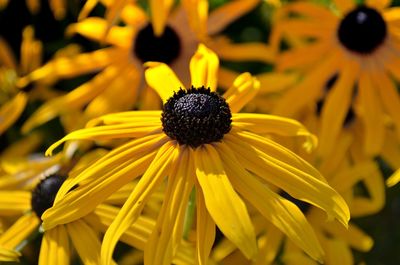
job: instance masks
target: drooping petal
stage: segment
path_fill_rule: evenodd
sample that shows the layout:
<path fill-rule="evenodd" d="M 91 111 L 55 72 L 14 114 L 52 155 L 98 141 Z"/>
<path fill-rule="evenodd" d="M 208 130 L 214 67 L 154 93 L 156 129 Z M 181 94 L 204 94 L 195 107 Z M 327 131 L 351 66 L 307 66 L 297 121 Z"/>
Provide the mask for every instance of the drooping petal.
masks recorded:
<path fill-rule="evenodd" d="M 145 76 L 146 80 L 150 87 L 152 87 L 159 95 L 164 103 L 171 97 L 173 96 L 174 92 L 179 91 L 179 89 L 185 89 L 185 88 L 170 67 L 163 63 L 153 62 L 149 62 L 145 64 L 147 68 L 145 72 Z"/>
<path fill-rule="evenodd" d="M 323 251 L 311 226 L 307 221 L 304 215 L 296 205 L 289 201 L 284 199 L 275 193 L 244 169 L 227 144 L 219 144 L 217 149 L 220 153 L 227 172 L 230 176 L 230 180 L 239 193 L 251 203 L 254 207 L 258 209 L 263 216 L 271 222 L 284 233 L 294 242 L 308 254 L 316 260 L 322 261 Z"/>
<path fill-rule="evenodd" d="M 147 264 L 171 264 L 172 260 L 175 255 L 179 245 L 181 243 L 183 231 L 183 225 L 186 207 L 188 202 L 190 193 L 193 187 L 194 183 L 193 166 L 190 162 L 189 151 L 186 146 L 179 146 L 179 157 L 172 166 L 168 181 L 168 185 L 162 207 L 159 214 L 156 226 L 147 243 L 145 250 L 144 262 Z"/>
<path fill-rule="evenodd" d="M 70 251 L 69 240 L 66 228 L 63 226 L 59 226 L 55 228 L 45 232 L 43 236 L 39 257 L 39 265 L 57 264 L 62 265 L 70 265 L 70 258 L 71 254 Z"/>
<path fill-rule="evenodd" d="M 334 146 L 337 141 L 336 140 L 343 127 L 346 116 L 352 104 L 351 104 L 353 97 L 353 91 L 359 68 L 359 64 L 352 61 L 347 61 L 345 65 L 339 73 L 339 77 L 325 99 L 321 115 L 321 126 L 319 138 L 319 153 L 323 156 L 327 156 Z"/>
<path fill-rule="evenodd" d="M 221 160 L 216 150 L 212 146 L 207 144 L 196 149 L 194 153 L 197 179 L 204 194 L 206 208 L 213 219 L 224 235 L 236 245 L 243 253 L 249 259 L 253 258 L 257 252 L 257 248 L 254 229 L 245 205 L 243 201 L 234 190 L 226 174 Z"/>
<path fill-rule="evenodd" d="M 200 265 L 206 265 L 215 239 L 215 224 L 206 207 L 205 203 L 205 199 L 203 193 L 201 189 L 196 189 L 196 200 L 197 218 L 196 229 L 197 237 L 196 235 L 197 263 Z"/>
<path fill-rule="evenodd" d="M 27 95 L 24 92 L 20 92 L 12 99 L 4 104 L 0 109 L 0 135 L 6 131 L 19 117 L 25 108 L 28 99 Z"/>
<path fill-rule="evenodd" d="M 196 52 L 191 59 L 190 64 L 190 69 L 192 85 L 196 88 L 204 86 L 204 87 L 212 89 L 210 90 L 215 92 L 217 84 L 217 76 L 219 65 L 219 60 L 216 54 L 212 51 L 202 44 L 199 44 L 198 48 Z"/>
<path fill-rule="evenodd" d="M 99 264 L 101 243 L 99 237 L 91 227 L 82 220 L 77 220 L 66 225 L 67 230 L 72 242 L 74 246 L 77 251 L 80 258 L 84 264 L 95 265 Z"/>
<path fill-rule="evenodd" d="M 14 215 L 22 213 L 30 209 L 31 208 L 30 203 L 31 205 L 31 193 L 27 191 L 6 191 L 2 190 L 1 192 L 0 190 L 0 211 L 2 215 L 3 216 Z"/>
<path fill-rule="evenodd" d="M 302 200 L 322 209 L 327 213 L 329 218 L 336 218 L 346 227 L 350 216 L 348 207 L 343 198 L 322 179 L 297 169 L 265 153 L 258 149 L 261 146 L 254 147 L 250 141 L 249 143 L 247 138 L 235 135 L 230 138 L 226 135 L 224 139 L 229 145 L 236 155 L 238 159 L 245 168 L 270 183 L 282 189 L 296 199 Z"/>
<path fill-rule="evenodd" d="M 105 234 L 101 251 L 101 263 L 105 265 L 109 265 L 112 259 L 112 255 L 116 244 L 124 232 L 130 227 L 132 223 L 136 221 L 150 196 L 161 183 L 165 176 L 170 170 L 171 163 L 175 161 L 179 155 L 178 150 L 173 142 L 168 142 L 160 148 L 156 156 L 138 183 L 135 189 L 125 203 Z"/>
<path fill-rule="evenodd" d="M 28 213 L 19 218 L 17 221 L 2 234 L 0 236 L 0 245 L 8 249 L 14 249 L 30 236 L 38 227 L 40 223 L 39 218 L 33 213 Z"/>
<path fill-rule="evenodd" d="M 114 192 L 130 181 L 144 173 L 156 154 L 156 150 L 161 144 L 166 143 L 158 137 L 151 140 L 147 138 L 136 141 L 132 141 L 127 144 L 115 149 L 77 176 L 72 179 L 67 179 L 61 187 L 56 197 L 54 206 L 46 211 L 42 216 L 43 224 L 43 229 L 49 229 L 59 224 L 71 222 L 87 214 Z M 69 192 L 78 183 L 79 187 Z M 86 207 L 81 207 L 83 203 Z"/>

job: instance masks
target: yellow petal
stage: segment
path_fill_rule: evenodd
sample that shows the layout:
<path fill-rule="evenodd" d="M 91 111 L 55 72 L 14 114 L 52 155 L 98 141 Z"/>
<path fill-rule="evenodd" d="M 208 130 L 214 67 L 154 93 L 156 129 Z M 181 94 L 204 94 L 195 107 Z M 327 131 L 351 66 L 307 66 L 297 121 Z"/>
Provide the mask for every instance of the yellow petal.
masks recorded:
<path fill-rule="evenodd" d="M 64 265 L 70 265 L 70 255 L 71 257 L 68 235 L 65 226 L 60 226 L 45 232 L 43 236 L 39 257 L 39 265 L 57 264 Z"/>
<path fill-rule="evenodd" d="M 254 8 L 260 3 L 260 0 L 236 0 L 238 1 L 233 1 L 226 3 L 220 7 L 212 11 L 207 22 L 208 34 L 211 35 L 218 33 L 231 23 Z"/>
<path fill-rule="evenodd" d="M 15 57 L 14 58 L 12 50 L 10 47 L 4 39 L 0 37 L 0 60 L 1 64 L 8 68 L 12 69 L 17 70 L 17 65 Z"/>
<path fill-rule="evenodd" d="M 20 92 L 12 99 L 4 104 L 0 109 L 0 135 L 6 131 L 19 117 L 23 111 L 26 105 L 28 99 L 26 94 L 22 92 Z"/>
<path fill-rule="evenodd" d="M 255 43 L 233 43 L 225 37 L 220 37 L 211 41 L 207 41 L 207 45 L 223 60 L 244 62 L 242 61 L 252 61 L 263 62 L 269 64 L 275 61 L 275 53 L 272 48 L 265 44 L 259 43 L 253 42 Z"/>
<path fill-rule="evenodd" d="M 0 248 L 0 261 L 8 262 L 13 261 L 17 261 L 19 260 L 19 256 L 21 256 L 21 254 L 15 251 L 6 249 L 7 248 L 1 247 Z"/>
<path fill-rule="evenodd" d="M 365 130 L 364 142 L 365 146 L 365 152 L 369 155 L 373 155 L 378 154 L 382 147 L 384 139 L 384 116 L 382 108 L 381 103 L 378 99 L 377 91 L 372 82 L 371 78 L 371 74 L 365 71 L 361 73 L 359 83 L 359 93 L 358 95 L 362 109 L 362 118 L 364 122 Z"/>
<path fill-rule="evenodd" d="M 19 219 L 0 236 L 0 245 L 6 248 L 10 249 L 14 249 L 30 236 L 38 227 L 40 223 L 39 218 L 33 213 L 28 213 L 19 218 Z"/>
<path fill-rule="evenodd" d="M 183 7 L 184 7 L 188 17 L 191 28 L 196 34 L 197 36 L 200 40 L 204 40 L 207 35 L 207 28 L 208 12 L 209 4 L 208 6 L 208 1 L 204 0 L 184 0 L 182 1 Z"/>
<path fill-rule="evenodd" d="M 235 153 L 237 158 L 246 169 L 254 173 L 266 181 L 280 188 L 295 198 L 309 203 L 317 207 L 322 209 L 327 213 L 329 218 L 336 218 L 346 227 L 350 217 L 349 209 L 343 198 L 322 179 L 297 169 L 292 166 L 281 161 L 258 149 L 261 146 L 253 147 L 246 137 L 235 136 L 230 138 L 226 135 L 224 139 L 229 145 Z"/>
<path fill-rule="evenodd" d="M 232 115 L 232 126 L 239 129 L 252 132 L 258 134 L 268 134 L 270 133 L 285 136 L 294 137 L 292 136 L 304 137 L 305 141 L 304 146 L 307 150 L 312 150 L 317 144 L 317 138 L 312 134 L 299 122 L 293 119 L 286 118 L 273 115 L 261 114 L 239 113 Z"/>
<path fill-rule="evenodd" d="M 385 8 L 389 7 L 392 1 L 393 0 L 366 0 L 365 3 L 367 6 L 375 8 L 379 10 L 381 10 Z"/>
<path fill-rule="evenodd" d="M 107 22 L 108 27 L 106 30 L 105 34 L 107 34 L 109 30 L 118 20 L 121 13 L 123 9 L 128 3 L 130 1 L 126 0 L 113 0 L 115 1 L 111 1 L 111 4 L 107 6 L 105 17 Z"/>
<path fill-rule="evenodd" d="M 351 265 L 355 263 L 353 259 L 353 255 L 350 248 L 346 244 L 346 243 L 341 240 L 333 239 L 328 239 L 326 243 L 327 254 L 326 257 L 326 263 L 330 264 L 334 264 Z"/>
<path fill-rule="evenodd" d="M 67 34 L 72 34 L 77 33 L 89 39 L 94 40 L 100 42 L 105 40 L 105 43 L 128 49 L 132 45 L 133 37 L 134 37 L 132 28 L 128 27 L 112 26 L 109 31 L 105 38 L 104 38 L 106 31 L 108 27 L 107 21 L 101 18 L 97 17 L 91 17 L 78 22 L 79 23 L 70 24 L 67 29 Z"/>
<path fill-rule="evenodd" d="M 31 205 L 31 193 L 27 191 L 0 191 L 0 210 L 1 214 L 6 216 L 11 215 L 16 215 L 24 212 L 30 209 L 31 208 L 30 203 Z"/>
<path fill-rule="evenodd" d="M 50 8 L 54 16 L 57 20 L 63 20 L 66 14 L 66 6 L 67 2 L 64 0 L 50 0 L 49 3 Z"/>
<path fill-rule="evenodd" d="M 77 176 L 72 179 L 67 179 L 61 187 L 56 197 L 54 206 L 46 211 L 42 216 L 44 230 L 49 229 L 59 224 L 71 222 L 87 214 L 114 192 L 130 181 L 142 174 L 146 169 L 154 158 L 156 152 L 154 150 L 159 148 L 159 145 L 165 143 L 158 136 L 152 139 L 146 138 L 136 141 L 132 141 L 115 149 Z M 86 182 L 73 191 L 69 192 L 75 185 L 82 182 Z"/>
<path fill-rule="evenodd" d="M 342 14 L 346 14 L 348 12 L 352 9 L 353 9 L 356 4 L 357 3 L 353 1 L 343 0 L 333 0 L 334 3 L 339 10 Z"/>
<path fill-rule="evenodd" d="M 170 0 L 150 0 L 150 5 L 151 15 L 152 25 L 156 36 L 159 36 L 163 34 L 165 26 L 166 26 L 170 11 L 173 5 L 174 1 Z"/>
<path fill-rule="evenodd" d="M 326 156 L 334 148 L 337 141 L 337 138 L 342 130 L 346 116 L 352 104 L 354 84 L 358 75 L 359 67 L 359 63 L 346 62 L 346 64 L 339 73 L 339 77 L 325 99 L 321 115 L 321 126 L 319 138 L 320 141 L 319 152 L 322 156 Z"/>
<path fill-rule="evenodd" d="M 284 199 L 275 193 L 244 169 L 228 145 L 223 144 L 219 144 L 217 149 L 221 156 L 227 172 L 232 183 L 241 195 L 249 201 L 254 207 L 258 209 L 263 216 L 271 222 L 291 239 L 295 243 L 314 259 L 322 262 L 323 251 L 312 228 L 299 208 L 293 203 Z"/>
<path fill-rule="evenodd" d="M 249 73 L 243 73 L 237 77 L 234 81 L 232 86 L 225 92 L 224 97 L 229 105 L 231 112 L 235 113 L 240 111 L 244 106 L 254 98 L 259 90 L 260 86 L 260 82 Z"/>
<path fill-rule="evenodd" d="M 146 80 L 150 87 L 152 87 L 159 95 L 164 103 L 171 97 L 175 94 L 173 93 L 180 90 L 178 89 L 185 89 L 185 88 L 170 67 L 163 63 L 153 62 L 149 62 L 145 64 L 147 68 L 145 72 L 145 76 Z"/>
<path fill-rule="evenodd" d="M 256 77 L 259 81 L 260 83 L 260 87 L 259 94 L 266 95 L 272 93 L 282 92 L 285 89 L 289 88 L 289 87 L 294 85 L 299 79 L 299 74 L 295 73 L 281 73 L 273 72 L 271 73 L 264 73 L 256 75 Z"/>
<path fill-rule="evenodd" d="M 162 207 L 158 217 L 157 223 L 146 246 L 145 251 L 144 262 L 147 264 L 171 264 L 173 258 L 176 254 L 178 247 L 181 242 L 183 233 L 183 225 L 189 196 L 194 184 L 193 165 L 190 161 L 188 148 L 185 146 L 179 146 L 179 157 L 172 166 L 169 177 L 168 184 Z"/>
<path fill-rule="evenodd" d="M 190 69 L 192 85 L 196 88 L 202 87 L 203 86 L 210 89 L 215 92 L 217 84 L 217 77 L 219 62 L 217 55 L 212 51 L 202 44 L 199 44 L 198 48 L 196 52 L 191 59 L 190 64 Z"/>
<path fill-rule="evenodd" d="M 400 171 L 399 169 L 397 170 L 386 180 L 386 184 L 388 187 L 392 187 L 398 183 L 399 181 L 400 183 Z"/>
<path fill-rule="evenodd" d="M 105 234 L 101 251 L 101 264 L 108 265 L 111 263 L 113 251 L 117 242 L 124 232 L 130 227 L 132 223 L 136 221 L 150 196 L 161 183 L 170 169 L 171 163 L 176 160 L 179 154 L 178 150 L 173 142 L 168 142 L 160 148 L 156 156 L 138 183 L 135 189 L 125 203 Z"/>
<path fill-rule="evenodd" d="M 211 216 L 224 235 L 236 245 L 243 253 L 249 259 L 253 258 L 257 252 L 257 248 L 254 228 L 252 224 L 246 207 L 243 201 L 234 190 L 226 174 L 221 160 L 217 152 L 212 146 L 207 144 L 196 149 L 194 153 L 197 179 L 204 194 L 205 202 L 208 211 Z"/>
<path fill-rule="evenodd" d="M 87 0 L 84 5 L 80 11 L 78 18 L 78 21 L 80 21 L 84 19 L 89 16 L 90 13 L 94 8 L 97 5 L 98 1 L 99 0 Z"/>
<path fill-rule="evenodd" d="M 209 257 L 215 238 L 215 225 L 214 221 L 207 210 L 205 203 L 205 199 L 203 193 L 201 189 L 196 189 L 196 203 L 197 215 L 196 231 L 197 235 L 196 237 L 197 261 L 199 265 L 205 265 L 209 259 Z"/>
<path fill-rule="evenodd" d="M 67 230 L 72 242 L 74 246 L 77 251 L 80 258 L 84 264 L 95 265 L 99 264 L 101 243 L 99 237 L 95 232 L 92 227 L 91 227 L 82 220 L 77 220 L 66 225 Z"/>
<path fill-rule="evenodd" d="M 23 37 L 21 45 L 21 74 L 26 74 L 36 69 L 41 65 L 42 49 L 42 43 L 34 39 L 34 31 L 33 27 L 29 26 L 23 30 Z"/>

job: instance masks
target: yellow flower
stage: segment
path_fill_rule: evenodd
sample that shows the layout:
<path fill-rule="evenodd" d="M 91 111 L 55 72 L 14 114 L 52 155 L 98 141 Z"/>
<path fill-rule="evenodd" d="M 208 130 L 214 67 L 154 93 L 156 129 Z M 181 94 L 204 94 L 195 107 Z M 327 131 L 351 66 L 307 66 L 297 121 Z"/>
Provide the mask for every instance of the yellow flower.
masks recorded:
<path fill-rule="evenodd" d="M 111 195 L 104 203 L 99 205 L 91 212 L 79 219 L 44 232 L 39 257 L 39 264 L 69 264 L 72 254 L 70 249 L 73 245 L 84 264 L 98 264 L 101 244 L 98 232 L 105 232 L 119 211 L 119 208 L 112 205 L 121 205 L 134 188 L 136 183 L 129 183 Z M 8 218 L 21 215 L 5 232 L 0 235 L 0 260 L 4 254 L 12 255 L 12 252 L 5 252 L 12 249 L 21 250 L 32 233 L 39 233 L 38 229 L 41 222 L 40 217 L 44 211 L 52 206 L 57 192 L 63 182 L 68 180 L 60 176 L 56 174 L 45 177 L 29 191 L 21 190 L 0 190 L 0 216 Z M 153 217 L 146 215 L 142 215 L 137 220 L 121 237 L 121 241 L 137 249 L 142 250 L 156 224 Z M 70 172 L 71 178 L 104 154 L 104 150 L 98 149 L 83 156 Z M 179 250 L 175 261 L 186 261 L 186 264 L 195 264 L 189 254 L 194 252 L 193 246 L 189 246 L 186 251 Z M 160 204 L 159 199 L 155 197 L 150 201 Z"/>
<path fill-rule="evenodd" d="M 195 51 L 200 40 L 204 39 L 229 60 L 245 60 L 254 59 L 271 62 L 273 56 L 270 48 L 260 43 L 255 43 L 236 45 L 209 37 L 218 33 L 229 23 L 250 10 L 258 4 L 259 0 L 244 0 L 230 2 L 215 10 L 208 16 L 208 8 L 204 7 L 208 1 L 184 1 L 170 14 L 165 10 L 161 12 L 158 8 L 162 9 L 163 5 L 152 4 L 158 1 L 151 1 L 152 23 L 144 10 L 137 5 L 127 4 L 123 1 L 108 2 L 104 3 L 110 10 L 114 10 L 114 4 L 120 3 L 124 6 L 120 13 L 125 26 L 112 26 L 109 30 L 108 34 L 104 37 L 109 25 L 107 18 L 90 17 L 68 27 L 68 33 L 78 33 L 90 39 L 111 45 L 109 47 L 67 58 L 60 58 L 52 61 L 23 79 L 21 84 L 45 78 L 50 76 L 56 78 L 68 78 L 96 71 L 101 71 L 94 78 L 78 87 L 66 95 L 48 102 L 38 109 L 22 127 L 25 132 L 59 115 L 75 109 L 85 109 L 84 114 L 87 120 L 108 113 L 127 110 L 137 107 L 141 109 L 158 109 L 162 106 L 159 98 L 143 81 L 143 63 L 149 61 L 158 61 L 166 63 L 171 67 L 186 86 L 190 86 L 190 74 L 188 70 L 189 61 Z M 232 81 L 232 72 L 221 69 L 221 80 L 227 80 Z M 154 22 L 161 17 L 169 18 L 163 22 Z M 155 34 L 159 29 L 163 33 L 159 37 Z M 155 25 L 162 24 L 158 30 Z M 201 12 L 196 16 L 192 14 Z M 159 13 L 164 15 L 153 15 Z"/>
<path fill-rule="evenodd" d="M 276 185 L 295 197 L 308 202 L 326 211 L 329 217 L 337 219 L 346 226 L 350 216 L 347 206 L 342 198 L 330 187 L 319 173 L 306 162 L 287 149 L 261 135 L 272 133 L 287 136 L 297 136 L 305 139 L 304 147 L 311 148 L 316 139 L 299 123 L 293 120 L 270 115 L 238 113 L 243 106 L 256 95 L 259 82 L 248 73 L 241 74 L 222 98 L 215 92 L 219 62 L 217 56 L 201 44 L 190 62 L 192 87 L 187 89 L 165 63 L 149 62 L 145 74 L 148 84 L 157 91 L 164 103 L 163 111 L 137 111 L 109 114 L 91 121 L 88 128 L 76 131 L 66 136 L 46 150 L 48 155 L 63 142 L 74 139 L 84 139 L 97 140 L 123 138 L 136 138 L 116 148 L 61 187 L 54 206 L 43 214 L 43 228 L 49 229 L 77 219 L 91 211 L 120 187 L 133 179 L 141 177 L 138 183 L 105 235 L 102 250 L 102 264 L 110 264 L 114 247 L 121 235 L 138 217 L 152 192 L 168 177 L 165 199 L 154 230 L 145 249 L 145 264 L 166 264 L 173 257 L 183 235 L 182 227 L 190 193 L 194 188 L 197 214 L 196 233 L 197 260 L 201 264 L 205 264 L 215 238 L 215 225 L 250 259 L 256 255 L 257 249 L 254 229 L 242 197 L 251 203 L 266 218 L 299 244 L 314 258 L 320 259 L 322 253 L 311 228 L 298 208 L 272 191 L 267 184 Z M 73 191 L 67 192 L 76 184 L 80 186 Z"/>
<path fill-rule="evenodd" d="M 384 115 L 389 115 L 393 120 L 400 138 L 400 100 L 394 80 L 400 80 L 400 73 L 398 69 L 399 57 L 398 35 L 399 9 L 390 7 L 391 1 L 381 0 L 367 0 L 362 4 L 358 4 L 354 1 L 334 0 L 332 9 L 310 2 L 298 2 L 289 4 L 283 7 L 277 18 L 271 40 L 274 46 L 278 45 L 282 35 L 298 41 L 297 45 L 282 54 L 277 61 L 277 69 L 282 70 L 300 70 L 304 75 L 304 79 L 285 93 L 275 108 L 274 113 L 289 116 L 294 116 L 310 102 L 316 102 L 323 97 L 325 101 L 322 111 L 322 122 L 319 140 L 321 145 L 320 151 L 322 155 L 326 155 L 334 146 L 335 140 L 340 132 L 349 108 L 354 108 L 357 115 L 363 121 L 365 128 L 364 138 L 365 152 L 371 155 L 378 154 L 382 146 L 384 138 Z"/>

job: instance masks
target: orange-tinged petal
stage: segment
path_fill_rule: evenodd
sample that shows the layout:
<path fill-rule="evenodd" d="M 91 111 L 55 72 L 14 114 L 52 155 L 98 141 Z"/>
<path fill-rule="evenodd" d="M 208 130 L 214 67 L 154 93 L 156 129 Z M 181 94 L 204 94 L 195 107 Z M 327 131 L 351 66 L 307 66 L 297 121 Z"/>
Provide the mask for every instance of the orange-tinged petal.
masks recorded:
<path fill-rule="evenodd" d="M 26 94 L 24 92 L 20 92 L 12 99 L 4 104 L 0 109 L 0 135 L 6 131 L 19 117 L 23 111 L 26 105 L 28 99 Z"/>
<path fill-rule="evenodd" d="M 150 0 L 151 19 L 155 35 L 160 36 L 164 31 L 169 15 L 169 14 L 174 2 L 173 0 Z"/>

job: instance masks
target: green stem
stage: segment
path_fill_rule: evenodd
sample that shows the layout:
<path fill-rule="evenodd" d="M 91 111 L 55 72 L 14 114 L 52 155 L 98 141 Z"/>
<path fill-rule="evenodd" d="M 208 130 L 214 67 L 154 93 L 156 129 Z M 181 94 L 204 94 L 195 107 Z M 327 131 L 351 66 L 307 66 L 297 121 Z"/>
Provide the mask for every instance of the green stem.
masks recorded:
<path fill-rule="evenodd" d="M 185 240 L 188 240 L 189 234 L 194 221 L 194 217 L 196 205 L 196 193 L 194 188 L 193 188 L 190 195 L 186 211 L 185 216 L 184 226 L 183 231 L 183 236 Z"/>

